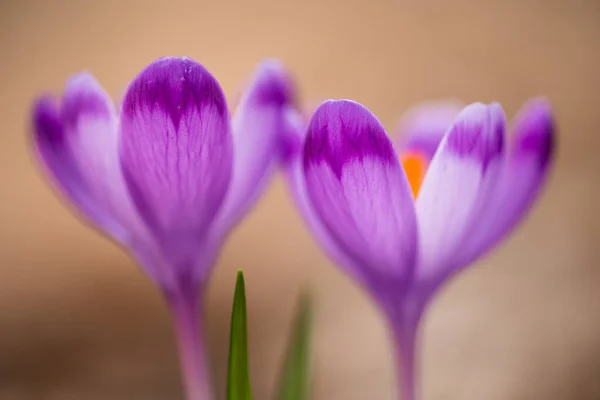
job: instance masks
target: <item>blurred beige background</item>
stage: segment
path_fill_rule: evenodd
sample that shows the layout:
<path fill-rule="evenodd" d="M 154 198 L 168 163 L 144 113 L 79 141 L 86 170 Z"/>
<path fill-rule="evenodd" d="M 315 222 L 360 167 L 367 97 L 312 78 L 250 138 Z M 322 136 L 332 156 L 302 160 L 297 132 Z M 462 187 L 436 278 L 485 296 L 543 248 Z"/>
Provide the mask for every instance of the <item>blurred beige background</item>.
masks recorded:
<path fill-rule="evenodd" d="M 31 161 L 28 145 L 28 110 L 33 97 L 43 90 L 60 91 L 67 76 L 83 69 L 91 70 L 117 100 L 132 77 L 153 59 L 165 55 L 187 55 L 204 64 L 220 81 L 230 99 L 263 57 L 279 57 L 296 73 L 306 102 L 330 98 L 352 98 L 370 107 L 390 130 L 409 104 L 430 98 L 457 97 L 467 102 L 499 100 L 511 116 L 529 96 L 547 95 L 555 107 L 560 131 L 557 164 L 548 188 L 532 216 L 505 245 L 450 284 L 431 309 L 422 335 L 422 387 L 424 399 L 523 400 L 600 399 L 600 221 L 599 184 L 600 1 L 384 1 L 200 1 L 175 3 L 134 0 L 74 1 L 1 1 L 0 5 L 0 181 L 0 400 L 43 399 L 181 399 L 177 361 L 169 318 L 157 292 L 122 251 L 78 221 L 49 188 Z M 230 238 L 214 274 L 207 302 L 211 358 L 218 392 L 223 396 L 230 308 L 236 269 L 245 269 L 248 283 L 252 376 L 256 400 L 271 398 L 299 287 L 308 283 L 315 289 L 318 309 L 315 350 L 315 400 L 397 399 L 389 345 L 382 320 L 366 296 L 326 260 L 305 230 L 278 177 L 254 213 Z"/>

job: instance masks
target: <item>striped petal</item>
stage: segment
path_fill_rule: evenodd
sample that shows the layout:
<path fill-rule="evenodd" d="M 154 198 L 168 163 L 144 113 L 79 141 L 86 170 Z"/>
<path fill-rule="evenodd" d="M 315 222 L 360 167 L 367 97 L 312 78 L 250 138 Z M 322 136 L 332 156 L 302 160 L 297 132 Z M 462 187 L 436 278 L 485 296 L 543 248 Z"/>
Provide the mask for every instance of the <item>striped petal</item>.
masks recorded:
<path fill-rule="evenodd" d="M 282 165 L 290 193 L 297 208 L 309 230 L 326 255 L 337 265 L 345 267 L 356 279 L 366 280 L 362 273 L 362 267 L 340 247 L 317 214 L 309 197 L 303 162 L 303 152 L 307 129 L 307 123 L 299 112 L 295 110 L 290 110 L 286 117 L 284 136 L 280 145 L 282 153 Z"/>
<path fill-rule="evenodd" d="M 345 255 L 352 265 L 341 265 L 347 269 L 360 268 L 349 272 L 362 279 L 379 295 L 388 296 L 390 288 L 400 291 L 412 273 L 416 247 L 416 226 L 414 206 L 407 180 L 392 145 L 376 117 L 361 105 L 351 101 L 342 100 L 324 102 L 315 113 L 309 125 L 304 150 L 303 167 L 306 184 L 306 195 L 316 218 L 331 240 L 324 244 L 326 248 L 334 244 L 339 250 L 335 253 Z"/>
<path fill-rule="evenodd" d="M 460 263 L 467 266 L 496 245 L 522 221 L 538 197 L 545 183 L 552 164 L 552 157 L 554 152 L 555 128 L 552 112 L 548 103 L 542 99 L 535 99 L 526 104 L 519 114 L 513 128 L 512 142 L 507 159 L 495 189 L 495 193 L 486 206 L 485 214 L 474 229 L 464 250 L 464 258 Z"/>
<path fill-rule="evenodd" d="M 161 244 L 165 257 L 182 276 L 191 273 L 190 269 L 196 262 L 199 250 L 205 242 L 207 232 L 225 197 L 230 182 L 233 160 L 233 145 L 228 110 L 221 88 L 211 74 L 199 64 L 187 58 L 162 58 L 150 65 L 135 78 L 128 89 L 123 102 L 120 125 L 120 156 L 126 183 L 132 195 L 135 206 Z"/>
<path fill-rule="evenodd" d="M 42 160 L 59 187 L 71 202 L 88 218 L 101 229 L 123 244 L 131 241 L 133 236 L 140 237 L 145 235 L 145 229 L 141 223 L 126 190 L 120 168 L 117 149 L 117 118 L 111 100 L 94 78 L 85 72 L 68 80 L 60 109 L 55 102 L 47 98 L 39 99 L 34 109 L 35 145 Z"/>
<path fill-rule="evenodd" d="M 426 286 L 437 285 L 456 269 L 461 250 L 469 238 L 469 234 L 481 216 L 486 204 L 492 196 L 504 159 L 505 118 L 501 108 L 497 103 L 488 106 L 478 103 L 467 107 L 463 110 L 444 138 L 428 170 L 416 202 L 416 208 L 420 237 L 419 264 L 417 270 L 417 282 Z"/>

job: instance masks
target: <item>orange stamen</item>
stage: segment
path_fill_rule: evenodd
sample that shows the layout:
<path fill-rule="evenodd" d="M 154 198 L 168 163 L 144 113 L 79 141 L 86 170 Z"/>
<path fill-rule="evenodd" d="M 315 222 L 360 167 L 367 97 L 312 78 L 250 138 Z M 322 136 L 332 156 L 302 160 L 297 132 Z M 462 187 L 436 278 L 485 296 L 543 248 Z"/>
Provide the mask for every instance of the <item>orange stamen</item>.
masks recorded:
<path fill-rule="evenodd" d="M 408 152 L 401 155 L 400 158 L 408 179 L 411 190 L 415 199 L 416 199 L 429 162 L 422 154 L 415 152 Z"/>

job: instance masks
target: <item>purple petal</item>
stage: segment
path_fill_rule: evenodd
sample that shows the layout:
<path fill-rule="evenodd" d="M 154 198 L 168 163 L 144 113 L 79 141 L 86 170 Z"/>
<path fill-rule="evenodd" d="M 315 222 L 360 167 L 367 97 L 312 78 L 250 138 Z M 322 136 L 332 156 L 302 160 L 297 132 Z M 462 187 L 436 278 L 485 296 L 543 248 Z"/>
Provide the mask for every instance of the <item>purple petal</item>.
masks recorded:
<path fill-rule="evenodd" d="M 305 173 L 303 166 L 303 153 L 301 150 L 297 153 L 290 153 L 286 163 L 282 166 L 286 177 L 286 181 L 294 202 L 312 236 L 322 249 L 325 254 L 337 265 L 345 269 L 356 279 L 369 283 L 369 276 L 367 271 L 366 276 L 362 265 L 356 260 L 339 244 L 326 227 L 315 210 L 308 194 L 307 183 Z M 305 128 L 301 131 L 306 132 Z"/>
<path fill-rule="evenodd" d="M 376 117 L 360 104 L 345 100 L 324 102 L 313 116 L 309 126 L 304 151 L 304 169 L 308 197 L 316 215 L 340 251 L 353 261 L 347 268 L 359 266 L 362 271 L 350 271 L 355 275 L 370 277 L 385 277 L 389 283 L 404 283 L 411 274 L 416 250 L 416 231 L 414 206 L 408 182 L 392 145 Z M 395 290 L 402 289 L 396 285 Z"/>
<path fill-rule="evenodd" d="M 545 100 L 535 99 L 525 105 L 516 120 L 510 152 L 495 190 L 494 196 L 486 206 L 486 212 L 471 235 L 469 246 L 465 247 L 463 264 L 471 263 L 496 245 L 522 221 L 537 198 L 546 181 L 551 164 L 554 149 L 555 129 L 551 108 Z"/>
<path fill-rule="evenodd" d="M 306 118 L 297 110 L 290 107 L 286 111 L 283 117 L 284 122 L 278 142 L 278 150 L 280 163 L 283 167 L 287 167 L 291 163 L 293 163 L 300 159 L 303 151 L 303 147 L 307 131 L 307 127 Z"/>
<path fill-rule="evenodd" d="M 456 268 L 456 261 L 469 238 L 469 232 L 478 221 L 486 203 L 492 195 L 504 158 L 505 117 L 501 108 L 497 103 L 488 106 L 478 103 L 465 108 L 444 138 L 429 167 L 416 202 L 416 208 L 420 237 L 419 263 L 416 274 L 418 283 L 428 285 L 437 285 Z"/>
<path fill-rule="evenodd" d="M 43 163 L 50 177 L 67 198 L 87 217 L 104 229 L 102 218 L 104 212 L 92 196 L 90 198 L 90 192 L 76 165 L 65 137 L 63 124 L 60 117 L 56 99 L 44 97 L 36 100 L 32 111 L 34 144 L 37 155 Z"/>
<path fill-rule="evenodd" d="M 268 182 L 278 157 L 278 141 L 282 133 L 285 115 L 288 109 L 293 105 L 295 92 L 291 78 L 281 63 L 273 60 L 267 60 L 260 65 L 250 88 L 242 97 L 238 110 L 233 119 L 234 143 L 235 149 L 234 166 L 231 184 L 225 203 L 221 211 L 217 229 L 224 234 L 243 218 L 257 201 Z"/>
<path fill-rule="evenodd" d="M 117 152 L 117 133 L 115 112 L 109 97 L 91 75 L 84 73 L 75 76 L 68 81 L 59 111 L 50 99 L 39 99 L 34 110 L 35 142 L 39 154 L 59 187 L 76 207 L 94 223 L 123 244 L 130 240 L 132 235 L 143 235 L 144 228 L 140 224 L 124 185 L 120 170 Z"/>
<path fill-rule="evenodd" d="M 361 268 L 339 245 L 324 226 L 314 209 L 308 195 L 306 180 L 303 164 L 303 146 L 307 131 L 307 124 L 298 111 L 290 110 L 284 129 L 285 135 L 283 139 L 283 168 L 291 195 L 303 219 L 311 233 L 327 255 L 338 265 L 346 267 L 358 278 L 362 278 Z"/>
<path fill-rule="evenodd" d="M 224 96 L 219 85 L 212 75 L 196 62 L 185 58 L 162 58 L 150 65 L 136 77 L 129 87 L 123 101 L 121 119 L 120 155 L 125 179 L 137 208 L 148 225 L 160 241 L 168 261 L 178 268 L 189 268 L 194 260 L 210 225 L 220 208 L 228 187 L 232 170 L 233 150 L 229 116 Z"/>
<path fill-rule="evenodd" d="M 454 100 L 437 101 L 425 102 L 414 106 L 405 112 L 400 121 L 396 134 L 396 138 L 400 152 L 417 152 L 423 154 L 428 160 L 432 159 L 442 139 L 457 117 L 464 107 L 464 103 Z"/>

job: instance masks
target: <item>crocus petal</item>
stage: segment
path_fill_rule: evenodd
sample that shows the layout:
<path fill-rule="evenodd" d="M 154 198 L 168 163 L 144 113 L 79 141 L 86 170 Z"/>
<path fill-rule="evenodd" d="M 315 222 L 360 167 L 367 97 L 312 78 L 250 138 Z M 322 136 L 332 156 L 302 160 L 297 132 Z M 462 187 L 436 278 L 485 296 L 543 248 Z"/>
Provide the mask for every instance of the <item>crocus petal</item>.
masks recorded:
<path fill-rule="evenodd" d="M 307 194 L 315 214 L 341 252 L 347 255 L 362 271 L 352 273 L 369 278 L 384 276 L 390 286 L 395 285 L 398 291 L 402 290 L 402 285 L 412 272 L 416 245 L 416 226 L 414 205 L 408 183 L 392 145 L 376 117 L 360 104 L 346 100 L 324 102 L 315 113 L 309 125 L 304 150 L 304 170 Z"/>
<path fill-rule="evenodd" d="M 141 240 L 146 238 L 147 232 L 134 207 L 124 181 L 119 162 L 118 151 L 117 119 L 113 103 L 95 79 L 90 74 L 82 74 L 70 80 L 67 84 L 62 104 L 61 113 L 66 137 L 70 145 L 74 161 L 83 178 L 88 184 L 96 200 L 105 208 L 107 216 L 115 219 L 125 233 L 123 240 L 128 241 L 132 235 Z"/>
<path fill-rule="evenodd" d="M 398 127 L 395 133 L 395 140 L 401 153 L 410 152 L 414 152 L 425 157 L 429 160 L 432 159 L 442 139 L 456 118 L 465 106 L 457 100 L 441 100 L 421 103 L 414 106 L 406 111 L 399 122 Z"/>
<path fill-rule="evenodd" d="M 102 228 L 108 230 L 108 224 L 103 219 L 105 213 L 90 194 L 87 184 L 82 178 L 76 167 L 69 147 L 65 142 L 64 128 L 60 118 L 56 100 L 49 97 L 42 97 L 35 102 L 32 113 L 33 117 L 34 144 L 36 153 L 49 173 L 50 177 L 67 198 L 88 218 Z"/>
<path fill-rule="evenodd" d="M 436 285 L 456 268 L 456 261 L 465 242 L 469 240 L 467 235 L 478 220 L 485 205 L 491 195 L 504 159 L 505 118 L 501 108 L 497 103 L 489 106 L 478 103 L 465 108 L 442 141 L 439 149 L 434 157 L 428 170 L 416 202 L 416 209 L 419 228 L 419 262 L 416 273 L 417 283 L 428 285 Z"/>
<path fill-rule="evenodd" d="M 543 100 L 535 100 L 525 106 L 514 127 L 513 140 L 506 171 L 500 184 L 498 192 L 500 197 L 504 197 L 503 206 L 503 221 L 498 225 L 496 234 L 502 236 L 512 229 L 537 198 L 546 180 L 553 155 L 554 145 L 554 121 L 549 104 Z"/>
<path fill-rule="evenodd" d="M 516 120 L 513 129 L 513 137 L 507 161 L 504 166 L 493 197 L 488 201 L 485 214 L 470 235 L 469 242 L 465 249 L 463 264 L 471 263 L 497 244 L 522 221 L 537 198 L 547 179 L 553 153 L 555 128 L 551 109 L 548 103 L 542 99 L 534 99 L 524 106 Z"/>
<path fill-rule="evenodd" d="M 288 186 L 294 202 L 309 230 L 326 255 L 337 265 L 343 266 L 359 280 L 365 280 L 361 266 L 345 252 L 333 238 L 315 211 L 308 194 L 303 162 L 303 155 L 304 143 L 307 131 L 307 122 L 297 110 L 291 109 L 286 113 L 285 128 L 282 132 L 283 136 L 280 144 L 282 153 L 282 165 Z"/>
<path fill-rule="evenodd" d="M 267 60 L 260 65 L 250 88 L 243 96 L 233 120 L 234 144 L 235 152 L 233 172 L 231 183 L 225 202 L 217 222 L 219 231 L 225 233 L 231 229 L 254 205 L 268 182 L 278 157 L 278 143 L 283 127 L 283 119 L 287 109 L 292 106 L 294 99 L 294 90 L 291 79 L 283 65 L 277 61 Z"/>
<path fill-rule="evenodd" d="M 123 102 L 121 117 L 120 154 L 125 180 L 138 210 L 161 244 L 166 258 L 181 274 L 193 272 L 188 269 L 193 264 L 210 224 L 217 213 L 226 194 L 232 170 L 233 146 L 227 106 L 220 86 L 210 73 L 197 63 L 187 58 L 162 58 L 150 65 L 135 78 L 128 89 Z"/>
<path fill-rule="evenodd" d="M 121 174 L 117 151 L 117 119 L 111 100 L 94 78 L 86 72 L 72 77 L 67 83 L 60 110 L 56 109 L 50 99 L 41 99 L 37 104 L 34 111 L 36 138 L 35 142 L 39 153 L 60 187 L 74 204 L 78 208 L 100 228 L 123 244 L 129 240 L 132 233 L 143 231 L 128 195 Z"/>

